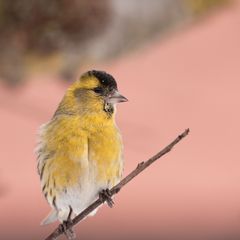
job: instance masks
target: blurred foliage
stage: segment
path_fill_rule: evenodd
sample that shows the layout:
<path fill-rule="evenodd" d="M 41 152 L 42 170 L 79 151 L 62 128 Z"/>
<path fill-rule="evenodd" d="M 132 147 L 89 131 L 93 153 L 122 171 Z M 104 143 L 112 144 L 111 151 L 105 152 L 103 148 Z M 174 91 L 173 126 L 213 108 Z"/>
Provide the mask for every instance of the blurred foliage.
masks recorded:
<path fill-rule="evenodd" d="M 77 69 L 95 61 L 101 61 L 111 57 L 115 57 L 120 54 L 129 50 L 135 49 L 144 42 L 158 35 L 159 36 L 175 26 L 182 23 L 186 19 L 200 15 L 214 6 L 228 0 L 134 0 L 103 0 L 99 1 L 95 0 L 17 0 L 13 1 L 5 0 L 0 0 L 0 31 L 1 35 L 0 42 L 1 49 L 0 56 L 0 79 L 12 84 L 20 83 L 29 74 L 37 72 L 50 72 L 59 74 L 65 80 L 74 79 Z"/>
<path fill-rule="evenodd" d="M 0 31 L 1 33 L 0 44 L 3 45 L 15 40 L 20 41 L 24 48 L 42 53 L 54 51 L 59 49 L 68 43 L 74 43 L 85 40 L 97 34 L 107 22 L 109 19 L 109 9 L 107 0 L 96 1 L 94 0 L 42 0 L 17 0 L 13 1 L 5 0 L 0 0 Z"/>
<path fill-rule="evenodd" d="M 25 77 L 25 74 L 28 70 L 26 65 L 27 63 L 29 68 L 29 57 L 41 60 L 42 57 L 51 55 L 73 48 L 80 48 L 85 42 L 101 33 L 108 23 L 111 14 L 109 0 L 103 0 L 99 1 L 91 0 L 19 0 L 12 1 L 6 0 L 0 0 L 0 31 L 1 35 L 0 42 L 1 49 L 0 58 L 0 78 L 7 81 L 11 84 L 16 84 Z"/>
<path fill-rule="evenodd" d="M 227 2 L 227 0 L 185 0 L 187 4 L 190 8 L 190 9 L 193 13 L 198 15 L 206 12 L 207 10 L 219 5 L 220 4 Z"/>

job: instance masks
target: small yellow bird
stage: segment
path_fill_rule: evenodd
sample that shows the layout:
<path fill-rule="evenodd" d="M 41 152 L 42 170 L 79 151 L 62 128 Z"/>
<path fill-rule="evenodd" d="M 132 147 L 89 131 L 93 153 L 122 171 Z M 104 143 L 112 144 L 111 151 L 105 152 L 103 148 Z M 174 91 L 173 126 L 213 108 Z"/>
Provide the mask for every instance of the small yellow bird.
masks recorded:
<path fill-rule="evenodd" d="M 38 158 L 38 170 L 40 177 L 42 191 L 52 208 L 51 213 L 43 220 L 42 224 L 47 224 L 58 220 L 62 222 L 72 219 L 86 208 L 98 197 L 100 192 L 112 187 L 120 181 L 122 175 L 123 169 L 122 143 L 121 136 L 115 122 L 116 103 L 128 101 L 127 99 L 118 92 L 117 84 L 114 78 L 108 73 L 101 71 L 91 70 L 82 75 L 80 79 L 75 82 L 68 88 L 53 117 L 49 122 L 40 127 L 40 139 L 37 150 Z"/>

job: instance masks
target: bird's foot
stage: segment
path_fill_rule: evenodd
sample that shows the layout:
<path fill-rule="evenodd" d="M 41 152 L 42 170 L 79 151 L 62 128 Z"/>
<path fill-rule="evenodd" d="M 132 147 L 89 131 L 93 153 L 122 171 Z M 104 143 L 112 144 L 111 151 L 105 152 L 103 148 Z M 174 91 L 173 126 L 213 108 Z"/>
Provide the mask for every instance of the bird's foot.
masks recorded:
<path fill-rule="evenodd" d="M 72 240 L 76 239 L 76 235 L 72 228 L 73 227 L 68 226 L 72 224 L 72 220 L 68 219 L 67 221 L 63 221 L 62 225 L 61 223 L 60 226 L 60 227 L 62 231 L 66 236 L 68 240 Z"/>
<path fill-rule="evenodd" d="M 112 195 L 109 189 L 105 189 L 103 190 L 99 193 L 99 197 L 102 202 L 104 203 L 106 201 L 109 207 L 112 208 L 114 204 L 114 201 L 112 199 Z"/>

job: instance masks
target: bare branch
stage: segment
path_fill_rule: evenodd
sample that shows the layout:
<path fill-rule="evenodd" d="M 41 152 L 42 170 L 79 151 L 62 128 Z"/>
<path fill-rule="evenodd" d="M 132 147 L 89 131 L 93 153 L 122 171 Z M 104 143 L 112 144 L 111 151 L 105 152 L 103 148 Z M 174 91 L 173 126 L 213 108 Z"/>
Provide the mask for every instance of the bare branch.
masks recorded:
<path fill-rule="evenodd" d="M 188 128 L 173 141 L 158 153 L 149 159 L 145 162 L 143 162 L 139 163 L 137 167 L 129 174 L 124 178 L 116 185 L 111 189 L 110 188 L 110 192 L 111 196 L 112 196 L 118 193 L 121 189 L 124 186 L 134 178 L 140 173 L 148 167 L 154 162 L 160 158 L 167 153 L 171 151 L 174 146 L 185 137 L 187 136 L 190 130 Z M 88 216 L 91 212 L 101 205 L 104 201 L 102 199 L 98 198 L 97 200 L 93 202 L 93 203 L 77 216 L 68 224 L 67 228 L 69 229 L 71 228 L 78 223 L 83 219 Z M 59 236 L 64 233 L 61 225 L 60 225 L 44 240 L 53 240 L 57 238 Z"/>

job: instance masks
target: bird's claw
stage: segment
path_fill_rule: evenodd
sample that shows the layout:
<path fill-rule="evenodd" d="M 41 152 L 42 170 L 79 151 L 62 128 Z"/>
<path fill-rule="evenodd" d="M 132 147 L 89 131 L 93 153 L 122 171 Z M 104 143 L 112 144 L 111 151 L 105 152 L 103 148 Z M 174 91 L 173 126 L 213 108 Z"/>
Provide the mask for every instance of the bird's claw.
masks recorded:
<path fill-rule="evenodd" d="M 68 240 L 72 240 L 76 239 L 76 235 L 72 228 L 73 227 L 68 226 L 72 224 L 72 220 L 68 219 L 67 221 L 63 221 L 63 222 L 64 223 L 60 224 L 60 228 L 63 233 L 64 231 L 64 233 L 66 236 Z"/>
<path fill-rule="evenodd" d="M 102 202 L 104 203 L 106 201 L 109 207 L 112 208 L 114 204 L 114 201 L 112 199 L 112 195 L 109 189 L 105 189 L 103 190 L 99 193 L 99 197 Z"/>

